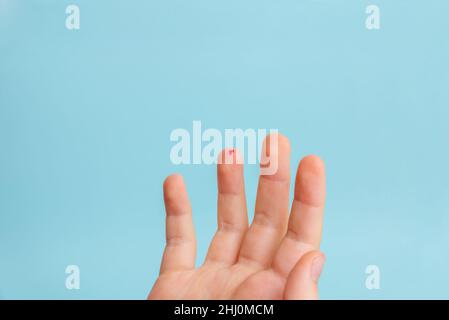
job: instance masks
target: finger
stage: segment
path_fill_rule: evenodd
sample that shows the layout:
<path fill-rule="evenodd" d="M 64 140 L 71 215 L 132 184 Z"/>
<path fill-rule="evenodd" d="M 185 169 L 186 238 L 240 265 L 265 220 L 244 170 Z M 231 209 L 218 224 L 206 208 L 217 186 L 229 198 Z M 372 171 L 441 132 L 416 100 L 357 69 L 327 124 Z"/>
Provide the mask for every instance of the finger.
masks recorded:
<path fill-rule="evenodd" d="M 248 221 L 245 194 L 244 186 L 243 165 L 243 159 L 235 149 L 227 149 L 222 151 L 219 157 L 219 163 L 217 167 L 218 187 L 218 229 L 212 241 L 206 258 L 206 262 L 217 262 L 231 265 L 236 261 L 243 237 L 248 227 Z"/>
<path fill-rule="evenodd" d="M 276 170 L 272 171 L 275 174 L 264 174 L 265 171 L 261 164 L 261 173 L 258 188 L 253 222 L 245 236 L 240 253 L 239 262 L 244 263 L 249 263 L 264 268 L 268 267 L 271 263 L 274 254 L 279 245 L 281 239 L 285 233 L 288 219 L 289 203 L 290 169 L 290 146 L 287 138 L 279 134 L 272 134 L 265 139 L 262 152 L 263 156 L 261 162 L 266 162 L 267 158 L 271 162 L 277 165 Z"/>
<path fill-rule="evenodd" d="M 161 274 L 170 271 L 183 271 L 193 269 L 195 265 L 196 243 L 191 208 L 184 182 L 182 176 L 178 175 L 171 175 L 164 181 L 164 199 L 166 211 L 166 245 L 161 266 Z"/>
<path fill-rule="evenodd" d="M 319 157 L 311 155 L 304 158 L 299 164 L 296 177 L 294 197 L 287 233 L 280 246 L 273 261 L 273 269 L 286 277 L 303 254 L 311 250 L 315 250 L 319 249 L 321 238 L 325 197 L 325 170 L 323 161 Z"/>
<path fill-rule="evenodd" d="M 314 300 L 318 299 L 318 281 L 325 262 L 325 255 L 317 251 L 312 251 L 303 256 L 297 263 L 288 277 L 284 294 L 284 299 L 289 300 Z"/>

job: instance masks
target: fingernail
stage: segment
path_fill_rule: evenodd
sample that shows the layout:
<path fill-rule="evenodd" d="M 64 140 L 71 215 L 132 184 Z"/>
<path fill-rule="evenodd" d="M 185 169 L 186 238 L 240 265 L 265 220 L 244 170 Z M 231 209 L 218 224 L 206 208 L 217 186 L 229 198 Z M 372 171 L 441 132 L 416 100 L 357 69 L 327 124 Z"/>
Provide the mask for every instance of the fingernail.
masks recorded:
<path fill-rule="evenodd" d="M 322 254 L 318 255 L 320 256 L 315 257 L 313 261 L 312 262 L 311 270 L 311 274 L 312 280 L 317 283 L 322 272 L 323 267 L 325 262 L 325 256 Z"/>

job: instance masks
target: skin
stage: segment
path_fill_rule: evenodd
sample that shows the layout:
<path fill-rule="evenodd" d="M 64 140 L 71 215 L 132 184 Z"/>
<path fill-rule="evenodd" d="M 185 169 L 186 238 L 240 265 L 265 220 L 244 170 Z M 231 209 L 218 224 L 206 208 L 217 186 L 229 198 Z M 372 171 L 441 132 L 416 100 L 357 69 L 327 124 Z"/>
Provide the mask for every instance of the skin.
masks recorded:
<path fill-rule="evenodd" d="M 167 242 L 161 264 L 160 274 L 149 295 L 148 299 L 310 299 L 318 299 L 318 281 L 325 259 L 324 255 L 319 250 L 325 200 L 325 174 L 324 163 L 319 157 L 312 155 L 303 158 L 298 167 L 296 175 L 293 201 L 290 205 L 289 193 L 290 187 L 290 145 L 288 139 L 277 133 L 278 150 L 270 150 L 268 140 L 264 141 L 264 152 L 270 158 L 277 157 L 278 168 L 274 175 L 260 175 L 257 193 L 254 218 L 249 226 L 244 186 L 243 167 L 240 156 L 236 150 L 223 150 L 219 157 L 222 161 L 217 165 L 218 195 L 218 228 L 209 248 L 205 262 L 199 268 L 195 268 L 196 241 L 192 217 L 192 211 L 183 179 L 180 175 L 171 175 L 165 180 L 163 188 L 166 213 L 166 236 Z"/>

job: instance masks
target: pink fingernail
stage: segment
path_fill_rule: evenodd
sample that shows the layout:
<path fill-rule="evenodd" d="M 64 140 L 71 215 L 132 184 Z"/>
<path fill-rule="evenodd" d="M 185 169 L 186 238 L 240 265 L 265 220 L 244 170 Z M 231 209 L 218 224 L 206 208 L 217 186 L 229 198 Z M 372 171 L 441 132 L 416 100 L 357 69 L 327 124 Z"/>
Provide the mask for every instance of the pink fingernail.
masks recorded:
<path fill-rule="evenodd" d="M 311 275 L 312 279 L 314 282 L 318 282 L 319 279 L 322 272 L 325 261 L 325 256 L 322 254 L 318 255 L 320 256 L 315 257 L 313 261 L 312 260 L 311 271 Z"/>

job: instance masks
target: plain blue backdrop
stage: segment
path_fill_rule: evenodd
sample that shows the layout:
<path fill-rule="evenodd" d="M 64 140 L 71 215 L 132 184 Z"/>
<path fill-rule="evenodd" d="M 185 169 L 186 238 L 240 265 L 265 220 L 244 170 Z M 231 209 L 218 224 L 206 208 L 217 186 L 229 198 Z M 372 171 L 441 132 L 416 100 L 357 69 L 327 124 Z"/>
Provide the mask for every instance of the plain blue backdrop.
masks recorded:
<path fill-rule="evenodd" d="M 162 0 L 158 1 L 54 0 L 0 0 L 0 298 L 56 298 L 60 299 L 97 298 L 145 298 L 157 276 L 164 243 L 164 214 L 161 185 L 166 175 L 178 171 L 185 176 L 193 206 L 198 240 L 198 263 L 202 260 L 216 227 L 216 183 L 214 166 L 174 166 L 169 159 L 171 130 L 178 128 L 191 128 L 193 120 L 201 120 L 205 128 L 277 128 L 292 140 L 292 171 L 301 157 L 311 152 L 324 157 L 328 174 L 328 198 L 322 248 L 328 259 L 320 285 L 322 298 L 449 298 L 449 52 L 449 1 L 443 0 L 359 0 Z M 65 7 L 77 3 L 81 11 L 81 30 L 71 32 L 65 28 Z M 81 268 L 81 290 L 65 289 L 65 266 L 75 264 Z M 366 5 L 377 4 L 381 11 L 381 30 L 365 29 Z M 250 212 L 254 203 L 258 167 L 247 165 L 245 174 Z M 378 264 L 381 274 L 381 290 L 367 290 L 365 267 Z"/>

